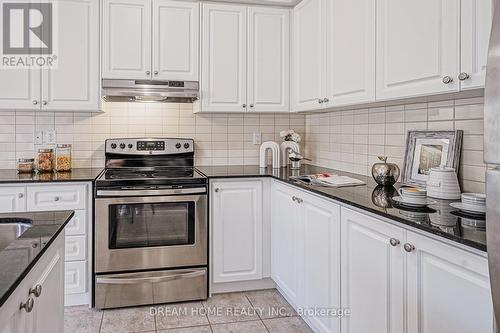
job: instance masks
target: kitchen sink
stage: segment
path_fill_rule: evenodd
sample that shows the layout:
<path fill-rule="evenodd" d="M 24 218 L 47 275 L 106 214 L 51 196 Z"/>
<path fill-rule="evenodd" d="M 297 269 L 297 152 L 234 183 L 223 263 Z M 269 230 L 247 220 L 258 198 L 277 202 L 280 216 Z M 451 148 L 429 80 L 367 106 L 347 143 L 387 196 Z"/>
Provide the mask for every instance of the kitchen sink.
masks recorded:
<path fill-rule="evenodd" d="M 32 226 L 32 220 L 24 218 L 0 218 L 0 252 L 4 249 L 11 243 L 15 240 L 19 238 L 22 234 Z"/>

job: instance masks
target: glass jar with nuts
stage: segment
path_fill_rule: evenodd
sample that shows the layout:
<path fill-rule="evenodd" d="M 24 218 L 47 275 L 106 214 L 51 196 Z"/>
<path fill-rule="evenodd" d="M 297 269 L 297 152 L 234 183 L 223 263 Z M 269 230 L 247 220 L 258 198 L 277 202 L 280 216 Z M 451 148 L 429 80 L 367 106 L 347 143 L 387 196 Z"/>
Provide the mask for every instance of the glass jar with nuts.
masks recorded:
<path fill-rule="evenodd" d="M 38 165 L 38 171 L 42 173 L 47 172 L 52 172 L 53 170 L 54 158 L 54 154 L 53 149 L 40 149 L 39 148 L 37 157 Z"/>
<path fill-rule="evenodd" d="M 72 167 L 72 161 L 71 152 L 72 148 L 71 144 L 58 144 L 56 147 L 56 165 L 55 170 L 59 172 L 71 171 Z"/>

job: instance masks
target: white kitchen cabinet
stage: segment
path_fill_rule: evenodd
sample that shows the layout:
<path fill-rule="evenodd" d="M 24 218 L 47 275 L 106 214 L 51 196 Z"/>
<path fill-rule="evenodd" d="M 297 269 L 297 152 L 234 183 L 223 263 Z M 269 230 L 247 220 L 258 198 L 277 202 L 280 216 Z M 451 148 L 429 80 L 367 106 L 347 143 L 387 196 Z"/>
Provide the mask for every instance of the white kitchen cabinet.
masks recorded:
<path fill-rule="evenodd" d="M 73 261 L 69 262 L 65 262 L 65 295 L 72 295 L 85 294 L 87 290 L 87 261 Z"/>
<path fill-rule="evenodd" d="M 295 307 L 299 304 L 298 294 L 299 282 L 299 265 L 302 260 L 297 244 L 299 238 L 300 218 L 299 207 L 294 199 L 297 192 L 288 186 L 275 182 L 272 186 L 271 204 L 272 208 L 271 229 L 271 276 L 278 287 L 285 295 L 287 300 Z"/>
<path fill-rule="evenodd" d="M 103 0 L 102 6 L 103 10 L 102 15 L 102 37 L 103 41 L 102 46 L 102 77 L 106 79 L 151 79 L 151 11 L 152 5 L 151 0 Z"/>
<path fill-rule="evenodd" d="M 203 4 L 202 43 L 202 78 L 201 85 L 202 97 L 201 112 L 289 112 L 289 42 L 290 36 L 289 19 L 290 11 L 286 9 L 220 4 Z"/>
<path fill-rule="evenodd" d="M 153 0 L 152 34 L 153 78 L 161 80 L 199 81 L 199 3 L 195 2 L 186 2 L 166 0 Z"/>
<path fill-rule="evenodd" d="M 375 50 L 376 46 L 375 39 L 375 0 L 329 0 L 326 4 L 327 18 L 325 22 L 327 28 L 326 35 L 326 86 L 327 102 L 323 104 L 327 107 L 366 103 L 375 101 Z"/>
<path fill-rule="evenodd" d="M 486 70 L 487 57 L 493 14 L 493 10 L 494 0 L 461 0 L 461 74 L 457 77 L 460 82 L 460 89 L 463 90 L 484 87 Z"/>
<path fill-rule="evenodd" d="M 294 77 L 293 82 L 293 107 L 294 111 L 303 111 L 319 109 L 323 108 L 323 100 L 326 96 L 325 83 L 326 76 L 325 53 L 326 48 L 325 43 L 326 26 L 324 21 L 325 19 L 325 2 L 322 0 L 304 0 L 294 8 L 293 59 L 294 63 L 293 68 Z"/>
<path fill-rule="evenodd" d="M 342 318 L 342 332 L 371 332 L 375 333 L 398 332 L 404 332 L 404 312 L 405 256 L 402 248 L 405 237 L 404 229 L 379 221 L 366 215 L 343 208 L 342 213 L 341 264 L 342 280 L 342 308 L 350 310 L 350 315 Z"/>
<path fill-rule="evenodd" d="M 249 7 L 248 12 L 248 83 L 247 103 L 250 111 L 261 112 L 288 112 L 290 100 L 290 80 L 289 76 L 290 56 L 290 26 L 289 17 L 291 12 L 287 9 L 256 7 Z"/>
<path fill-rule="evenodd" d="M 98 110 L 100 105 L 99 78 L 99 0 L 51 0 L 57 7 L 57 38 L 55 38 L 57 54 L 57 67 L 42 70 L 42 99 L 41 106 L 42 110 L 69 110 L 88 111 Z"/>
<path fill-rule="evenodd" d="M 459 84 L 456 76 L 460 69 L 460 4 L 458 0 L 425 0 L 421 1 L 403 0 L 377 0 L 377 7 L 376 94 L 377 100 L 382 100 L 405 97 L 409 97 L 459 91 Z"/>
<path fill-rule="evenodd" d="M 54 67 L 41 69 L 35 67 L 31 69 L 0 69 L 0 109 L 10 109 L 42 111 L 98 111 L 100 106 L 99 77 L 99 0 L 51 0 L 57 11 L 57 17 L 53 29 L 57 29 L 53 41 L 54 53 L 57 59 Z"/>
<path fill-rule="evenodd" d="M 211 216 L 212 244 L 212 282 L 217 283 L 263 279 L 263 184 L 261 180 L 249 180 L 247 181 L 214 181 L 211 185 Z"/>
<path fill-rule="evenodd" d="M 340 215 L 340 206 L 329 201 L 301 191 L 295 202 L 299 205 L 300 222 L 298 236 L 298 250 L 300 260 L 298 269 L 299 275 L 299 282 L 298 295 L 300 307 L 304 309 L 340 309 L 340 242 L 341 238 Z M 326 316 L 305 313 L 303 317 L 316 332 L 340 332 L 340 318 L 334 315 Z"/>
<path fill-rule="evenodd" d="M 87 185 L 83 184 L 64 184 L 60 185 L 54 185 L 46 186 L 32 185 L 27 187 L 27 207 L 28 211 L 75 210 L 85 209 L 87 200 Z"/>
<path fill-rule="evenodd" d="M 50 246 L 35 265 L 0 309 L 0 333 L 43 333 L 47 332 L 56 333 L 64 333 L 64 230 Z M 24 303 L 31 298 L 34 302 L 33 311 L 27 312 L 20 307 L 20 304 Z M 29 290 L 37 285 L 41 285 L 41 294 L 37 296 Z"/>
<path fill-rule="evenodd" d="M 26 186 L 6 186 L 0 188 L 0 212 L 21 212 L 26 210 Z"/>
<path fill-rule="evenodd" d="M 203 4 L 202 51 L 202 82 L 201 86 L 202 102 L 202 110 L 206 112 L 245 112 L 247 108 L 247 37 L 247 7 L 238 5 L 214 4 Z"/>
<path fill-rule="evenodd" d="M 40 99 L 40 95 L 41 69 L 0 69 L 0 109 L 7 109 L 11 110 L 15 109 L 20 110 L 39 110 L 41 102 Z"/>
<path fill-rule="evenodd" d="M 460 249 L 447 245 L 442 242 L 408 231 L 406 241 L 411 251 L 407 253 L 407 296 L 406 317 L 408 333 L 422 333 L 435 332 L 446 333 L 459 332 L 464 333 L 487 332 L 494 333 L 494 325 L 487 259 Z"/>

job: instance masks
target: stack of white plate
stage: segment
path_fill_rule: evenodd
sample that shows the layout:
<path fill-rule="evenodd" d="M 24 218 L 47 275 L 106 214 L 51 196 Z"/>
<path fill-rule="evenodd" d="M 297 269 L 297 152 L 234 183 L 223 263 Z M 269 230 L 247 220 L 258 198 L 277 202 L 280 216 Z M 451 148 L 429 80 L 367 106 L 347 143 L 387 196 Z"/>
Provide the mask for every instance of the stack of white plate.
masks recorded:
<path fill-rule="evenodd" d="M 482 214 L 486 213 L 486 195 L 482 193 L 463 193 L 461 197 L 463 201 L 459 202 L 451 203 L 450 205 L 455 208 L 463 212 L 471 214 Z"/>
<path fill-rule="evenodd" d="M 420 207 L 436 203 L 436 201 L 431 200 L 427 198 L 427 192 L 425 189 L 409 187 L 405 187 L 400 189 L 399 194 L 401 195 L 398 197 L 394 197 L 393 200 L 401 204 L 414 207 Z"/>

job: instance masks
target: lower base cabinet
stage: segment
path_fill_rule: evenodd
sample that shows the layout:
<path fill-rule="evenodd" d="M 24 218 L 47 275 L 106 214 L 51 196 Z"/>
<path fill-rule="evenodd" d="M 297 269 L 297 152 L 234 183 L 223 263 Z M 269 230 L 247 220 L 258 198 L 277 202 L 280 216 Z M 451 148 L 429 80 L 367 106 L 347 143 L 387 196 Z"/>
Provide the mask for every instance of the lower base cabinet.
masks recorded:
<path fill-rule="evenodd" d="M 50 246 L 39 261 L 31 270 L 12 294 L 0 309 L 0 333 L 64 333 L 64 232 L 62 232 Z M 33 302 L 32 310 L 29 311 L 19 306 L 28 302 Z M 37 296 L 31 289 L 39 285 L 41 286 L 41 293 Z"/>
<path fill-rule="evenodd" d="M 340 332 L 340 319 L 331 312 L 338 310 L 340 306 L 340 206 L 302 191 L 293 189 L 285 185 L 273 183 L 272 202 L 273 212 L 271 224 L 271 230 L 272 258 L 271 263 L 273 279 L 287 300 L 295 307 L 310 326 L 317 332 Z M 329 310 L 328 315 L 320 312 L 325 310 Z"/>
<path fill-rule="evenodd" d="M 342 208 L 342 256 L 341 260 L 342 282 L 342 308 L 349 310 L 350 315 L 342 320 L 342 333 L 358 333 L 371 332 L 376 333 L 397 332 L 420 333 L 452 333 L 495 332 L 489 283 L 487 258 L 455 247 L 442 242 L 390 224 L 346 208 Z"/>

